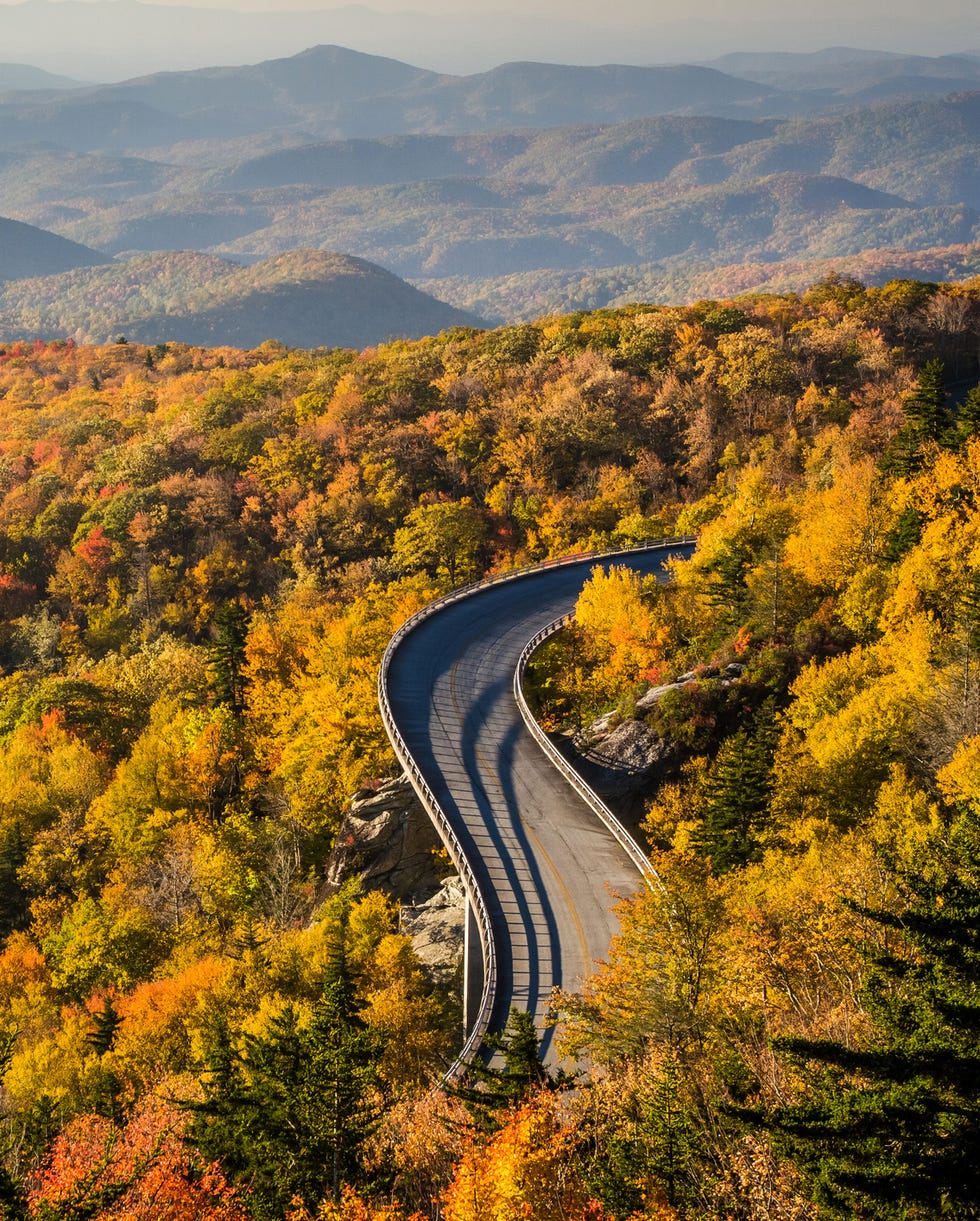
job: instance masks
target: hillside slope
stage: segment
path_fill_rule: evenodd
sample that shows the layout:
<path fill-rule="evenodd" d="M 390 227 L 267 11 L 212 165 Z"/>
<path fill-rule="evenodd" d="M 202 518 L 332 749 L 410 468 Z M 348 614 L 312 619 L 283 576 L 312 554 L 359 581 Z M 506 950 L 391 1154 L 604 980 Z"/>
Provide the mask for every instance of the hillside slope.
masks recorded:
<path fill-rule="evenodd" d="M 411 132 L 453 133 L 586 122 L 610 122 L 659 113 L 786 113 L 797 108 L 769 87 L 696 66 L 636 67 L 625 65 L 578 67 L 539 63 L 510 63 L 470 76 L 441 75 L 394 60 L 324 44 L 290 57 L 241 67 L 160 73 L 116 84 L 66 92 L 44 99 L 8 97 L 0 108 L 5 144 L 48 142 L 78 151 L 116 151 L 268 134 L 326 138 L 369 137 Z"/>
<path fill-rule="evenodd" d="M 27 277 L 48 275 L 107 262 L 107 257 L 87 247 L 31 225 L 0 217 L 0 281 L 15 280 Z"/>
<path fill-rule="evenodd" d="M 117 264 L 7 284 L 0 292 L 0 334 L 5 339 L 71 336 L 79 340 L 105 340 L 118 334 L 152 343 L 170 341 L 249 348 L 273 338 L 295 347 L 344 346 L 360 348 L 394 337 L 416 338 L 455 326 L 481 326 L 481 320 L 433 298 L 369 262 L 325 252 L 300 250 L 245 268 L 214 256 L 188 252 L 139 256 Z"/>

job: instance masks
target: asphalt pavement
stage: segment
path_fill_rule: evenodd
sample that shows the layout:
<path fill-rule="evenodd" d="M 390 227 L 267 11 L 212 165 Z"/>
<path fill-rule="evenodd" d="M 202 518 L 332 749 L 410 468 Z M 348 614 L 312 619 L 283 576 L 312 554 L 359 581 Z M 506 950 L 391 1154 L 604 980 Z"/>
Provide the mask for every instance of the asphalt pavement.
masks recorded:
<path fill-rule="evenodd" d="M 536 632 L 571 610 L 596 560 L 592 558 L 567 566 L 539 568 L 516 580 L 486 587 L 437 611 L 407 634 L 391 656 L 387 686 L 392 715 L 418 767 L 457 834 L 488 908 L 498 962 L 498 987 L 489 1030 L 502 1030 L 512 1005 L 534 1014 L 546 1060 L 554 1063 L 553 1035 L 546 1023 L 553 988 L 574 991 L 605 955 L 618 923 L 610 909 L 619 897 L 635 893 L 643 883 L 635 864 L 600 819 L 556 769 L 528 731 L 513 696 L 513 677 L 522 649 Z M 603 559 L 645 573 L 660 573 L 666 554 L 689 553 L 690 547 L 676 546 L 664 550 L 624 553 Z"/>

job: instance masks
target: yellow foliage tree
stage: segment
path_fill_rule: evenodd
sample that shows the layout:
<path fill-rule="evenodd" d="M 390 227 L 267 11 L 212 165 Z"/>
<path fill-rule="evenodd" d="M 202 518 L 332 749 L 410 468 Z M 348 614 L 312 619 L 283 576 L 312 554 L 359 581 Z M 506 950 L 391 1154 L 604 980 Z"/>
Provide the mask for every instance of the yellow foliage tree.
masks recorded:
<path fill-rule="evenodd" d="M 558 1102 L 552 1094 L 534 1099 L 514 1113 L 506 1124 L 486 1145 L 476 1146 L 465 1154 L 444 1197 L 444 1221 L 553 1221 L 603 1221 L 605 1215 L 600 1205 L 590 1200 L 575 1172 L 574 1135 L 561 1119 Z"/>
<path fill-rule="evenodd" d="M 646 672 L 662 660 L 671 634 L 670 625 L 660 616 L 656 582 L 652 579 L 644 579 L 628 568 L 613 565 L 608 570 L 599 565 L 594 568 L 576 603 L 574 621 L 583 642 L 590 669 L 590 681 L 594 688 L 593 697 L 597 703 L 614 701 L 622 695 L 623 688 L 638 683 Z"/>

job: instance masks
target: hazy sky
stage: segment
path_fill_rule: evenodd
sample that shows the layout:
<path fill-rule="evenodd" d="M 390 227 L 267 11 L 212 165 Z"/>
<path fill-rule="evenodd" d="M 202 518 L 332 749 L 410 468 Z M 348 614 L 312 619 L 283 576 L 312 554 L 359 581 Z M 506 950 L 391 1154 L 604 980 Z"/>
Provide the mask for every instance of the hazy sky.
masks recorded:
<path fill-rule="evenodd" d="M 565 63 L 656 63 L 708 61 L 729 51 L 811 51 L 843 45 L 909 53 L 980 52 L 979 0 L 684 0 L 422 0 L 370 0 L 348 5 L 325 0 L 89 0 L 0 0 L 0 60 L 32 64 L 84 80 L 117 80 L 160 69 L 244 63 L 294 54 L 314 44 L 330 42 L 445 72 L 480 72 L 508 60 L 531 59 Z M 212 10 L 189 19 L 171 19 L 167 6 Z M 99 2 L 98 19 L 90 20 L 84 10 Z"/>
<path fill-rule="evenodd" d="M 360 7 L 387 12 L 461 13 L 511 10 L 539 15 L 572 16 L 590 24 L 612 21 L 622 24 L 652 25 L 701 18 L 731 23 L 741 20 L 755 21 L 773 18 L 783 22 L 815 18 L 879 18 L 884 22 L 923 20 L 926 15 L 943 20 L 976 21 L 977 0 L 930 0 L 926 7 L 921 0 L 822 0 L 816 5 L 810 0 L 692 0 L 679 7 L 675 0 L 604 0 L 600 8 L 593 0 L 419 0 L 413 3 L 402 0 L 370 0 L 364 5 L 347 5 L 316 0 L 119 0 L 120 4 L 142 2 L 189 7 L 246 11 L 326 11 L 346 7 Z M 0 0 L 0 4 L 15 5 L 24 0 Z M 84 3 L 88 0 L 61 0 L 65 3 Z"/>

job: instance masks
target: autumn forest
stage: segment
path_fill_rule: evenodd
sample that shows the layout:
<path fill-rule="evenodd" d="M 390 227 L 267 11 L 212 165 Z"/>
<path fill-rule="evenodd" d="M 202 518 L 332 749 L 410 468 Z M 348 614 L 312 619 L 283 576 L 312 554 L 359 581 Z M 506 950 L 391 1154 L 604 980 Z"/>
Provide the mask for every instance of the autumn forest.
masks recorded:
<path fill-rule="evenodd" d="M 6 1221 L 785 1221 L 967 1218 L 980 1209 L 980 287 L 895 280 L 875 289 L 834 274 L 802 293 L 577 313 L 489 331 L 464 328 L 367 349 L 197 348 L 176 344 L 21 342 L 0 347 L 0 1218 Z M 347 803 L 398 772 L 375 702 L 378 662 L 393 631 L 428 600 L 484 574 L 588 549 L 621 548 L 674 534 L 697 535 L 697 550 L 660 585 L 612 565 L 596 566 L 568 627 L 535 655 L 530 678 L 542 725 L 571 745 L 635 722 L 662 745 L 661 761 L 632 797 L 658 884 L 621 906 L 621 931 L 582 992 L 553 998 L 558 1041 L 576 1073 L 545 1069 L 527 1016 L 514 1011 L 494 1061 L 447 1090 L 438 1085 L 462 1042 L 458 990 L 420 962 L 391 893 L 323 880 Z"/>

